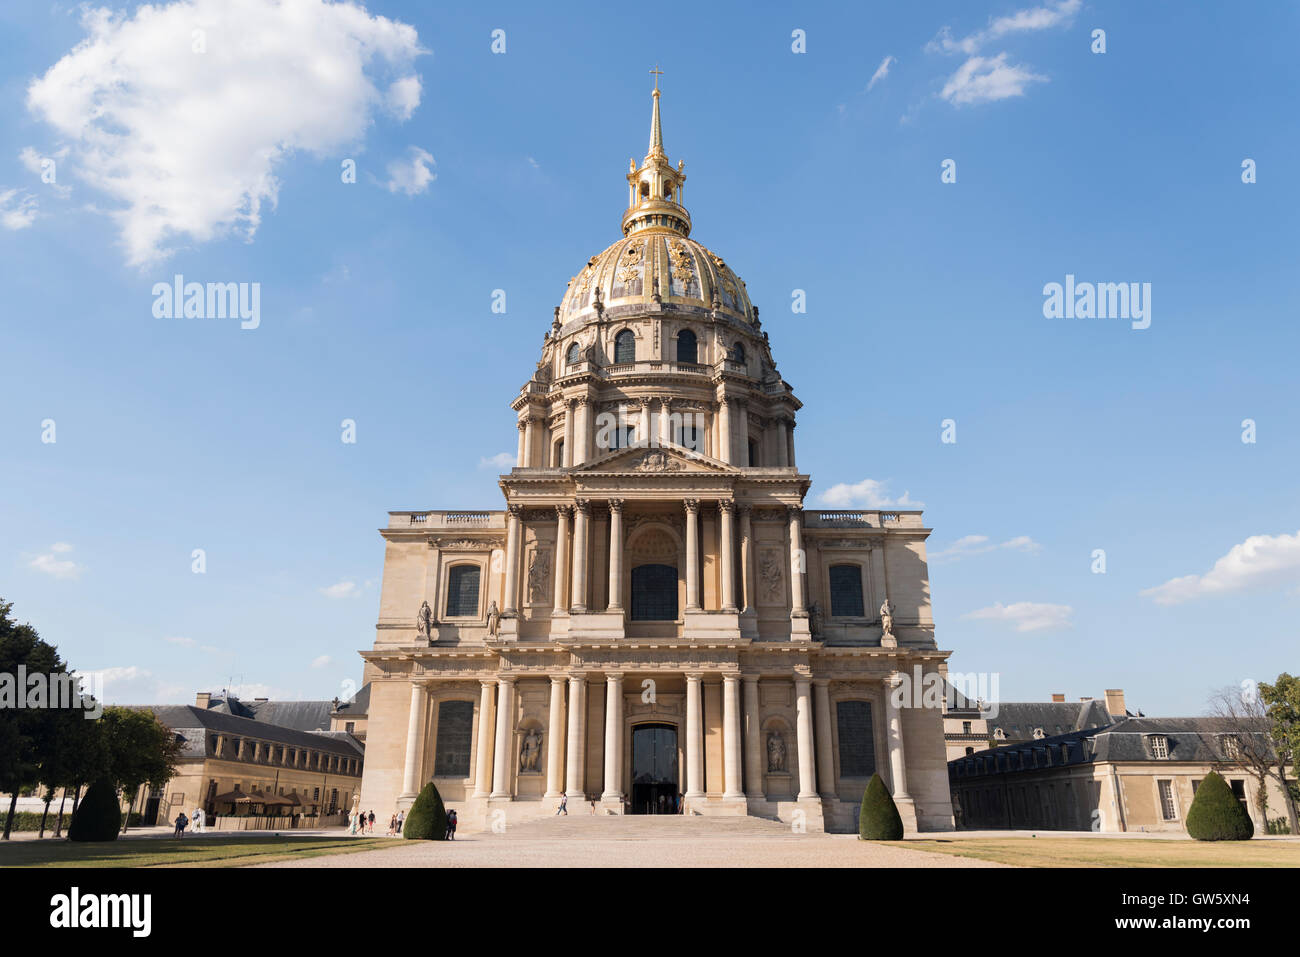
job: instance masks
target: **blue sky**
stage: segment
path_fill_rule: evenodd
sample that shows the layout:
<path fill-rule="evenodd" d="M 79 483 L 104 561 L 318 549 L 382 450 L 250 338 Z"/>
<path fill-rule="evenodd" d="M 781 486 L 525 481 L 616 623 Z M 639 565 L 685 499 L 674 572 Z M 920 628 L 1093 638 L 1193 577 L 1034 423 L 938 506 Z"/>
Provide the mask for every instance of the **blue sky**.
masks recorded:
<path fill-rule="evenodd" d="M 938 639 L 957 670 L 998 672 L 1004 700 L 1093 695 L 1117 686 L 1146 714 L 1201 713 L 1212 689 L 1296 669 L 1300 509 L 1296 493 L 1297 226 L 1296 7 L 1065 2 L 891 5 L 875 10 L 663 3 L 649 25 L 644 7 L 508 4 L 471 9 L 393 2 L 327 9 L 314 1 L 196 0 L 97 20 L 71 5 L 6 4 L 0 13 L 0 251 L 6 294 L 0 398 L 0 593 L 79 669 L 109 669 L 110 700 L 183 701 L 234 682 L 247 694 L 329 698 L 360 678 L 357 651 L 373 642 L 387 509 L 500 506 L 492 457 L 515 448 L 510 400 L 529 373 L 569 276 L 618 236 L 628 158 L 646 152 L 651 65 L 661 64 L 666 150 L 686 165 L 694 233 L 745 277 L 782 371 L 804 403 L 797 434 L 799 465 L 814 477 L 808 506 L 851 505 L 925 504 Z M 260 323 L 154 317 L 152 287 L 180 273 L 190 280 L 260 283 Z M 1045 319 L 1043 287 L 1072 273 L 1081 281 L 1151 283 L 1150 328 L 1115 319 Z M 491 313 L 492 290 L 506 290 L 507 314 Z M 356 421 L 356 444 L 341 442 L 342 420 Z M 790 311 L 794 289 L 806 291 L 807 313 Z M 1094 549 L 1106 550 L 1106 574 L 1092 573 Z M 205 550 L 206 573 L 191 572 L 193 549 Z M 941 442 L 943 420 L 956 421 L 956 443 Z M 356 183 L 340 181 L 344 160 L 356 161 Z M 956 162 L 956 183 L 940 182 L 944 160 Z"/>

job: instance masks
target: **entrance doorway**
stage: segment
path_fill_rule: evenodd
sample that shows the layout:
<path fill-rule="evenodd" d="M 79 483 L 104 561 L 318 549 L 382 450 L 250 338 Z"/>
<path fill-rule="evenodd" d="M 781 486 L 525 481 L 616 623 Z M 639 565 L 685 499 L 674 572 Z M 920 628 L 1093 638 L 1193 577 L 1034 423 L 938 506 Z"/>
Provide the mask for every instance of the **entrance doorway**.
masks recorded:
<path fill-rule="evenodd" d="M 632 791 L 631 814 L 658 814 L 675 813 L 679 789 L 677 732 L 675 726 L 663 724 L 647 724 L 634 727 L 632 734 Z"/>

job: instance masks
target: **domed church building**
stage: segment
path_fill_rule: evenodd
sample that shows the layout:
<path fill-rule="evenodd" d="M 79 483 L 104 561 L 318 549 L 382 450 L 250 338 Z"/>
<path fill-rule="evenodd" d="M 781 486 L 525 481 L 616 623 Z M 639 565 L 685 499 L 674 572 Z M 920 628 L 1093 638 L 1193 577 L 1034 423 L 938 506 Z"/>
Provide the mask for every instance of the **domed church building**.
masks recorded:
<path fill-rule="evenodd" d="M 370 693 L 368 737 L 360 804 L 382 817 L 408 805 L 431 779 L 465 827 L 479 828 L 553 814 L 566 796 L 569 813 L 636 814 L 754 815 L 816 830 L 852 831 L 866 783 L 878 771 L 892 791 L 908 831 L 952 828 L 941 709 L 922 705 L 916 678 L 939 672 L 949 653 L 937 649 L 931 612 L 925 544 L 929 532 L 917 511 L 810 511 L 802 507 L 812 481 L 796 465 L 795 424 L 802 405 L 781 375 L 744 283 L 724 258 L 692 237 L 684 163 L 672 164 L 664 149 L 656 83 L 648 153 L 627 172 L 628 203 L 618 239 L 586 262 L 571 280 L 545 336 L 539 363 L 511 403 L 518 423 L 517 466 L 500 478 L 504 510 L 389 512 L 381 605 L 374 647 L 361 653 Z"/>

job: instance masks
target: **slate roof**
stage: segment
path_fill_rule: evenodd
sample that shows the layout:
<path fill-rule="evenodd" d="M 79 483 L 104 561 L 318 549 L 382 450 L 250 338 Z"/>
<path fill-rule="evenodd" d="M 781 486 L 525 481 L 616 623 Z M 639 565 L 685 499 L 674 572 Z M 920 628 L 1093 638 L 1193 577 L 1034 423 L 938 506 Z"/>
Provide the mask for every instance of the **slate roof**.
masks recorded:
<path fill-rule="evenodd" d="M 371 686 L 368 681 L 349 701 L 340 702 L 334 712 L 341 716 L 350 717 L 366 717 L 368 713 Z"/>
<path fill-rule="evenodd" d="M 304 731 L 228 713 L 218 709 L 202 709 L 188 705 L 146 705 L 138 708 L 151 711 L 168 727 L 180 734 L 185 740 L 184 749 L 198 748 L 192 752 L 186 751 L 186 756 L 204 756 L 204 731 L 234 735 L 351 757 L 364 755 L 364 748 L 353 736 L 343 732 L 326 732 Z"/>
<path fill-rule="evenodd" d="M 1018 741 L 1032 740 L 1034 730 L 1041 727 L 1045 737 L 1111 725 L 1114 719 L 1108 714 L 1103 698 L 1077 702 L 998 702 L 996 717 L 987 717 L 987 723 L 991 737 L 999 727 L 1005 733 L 1007 740 Z"/>
<path fill-rule="evenodd" d="M 1060 759 L 1062 744 L 1068 749 L 1068 765 L 1099 762 L 1224 763 L 1226 758 L 1221 739 L 1228 733 L 1223 719 L 1214 717 L 1192 717 L 1150 718 L 1124 718 L 1105 727 L 1086 728 L 1037 740 L 1023 740 L 949 761 L 950 777 L 967 778 L 999 773 L 1040 771 L 1063 766 Z M 1152 750 L 1152 736 L 1165 736 L 1168 756 L 1157 759 Z M 1039 763 L 1035 768 L 1031 761 L 1022 767 L 1018 755 L 1028 756 L 1035 751 L 1039 752 Z M 1050 766 L 1042 757 L 1050 751 Z M 1258 732 L 1240 731 L 1237 736 Z"/>

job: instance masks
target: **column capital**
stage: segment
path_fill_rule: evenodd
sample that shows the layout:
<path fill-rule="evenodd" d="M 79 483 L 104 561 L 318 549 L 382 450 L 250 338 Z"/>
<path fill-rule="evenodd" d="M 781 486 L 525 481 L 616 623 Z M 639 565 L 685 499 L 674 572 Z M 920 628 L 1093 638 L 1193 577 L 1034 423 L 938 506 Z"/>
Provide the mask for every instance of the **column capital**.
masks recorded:
<path fill-rule="evenodd" d="M 497 678 L 493 677 L 494 678 L 478 678 L 481 687 L 486 688 L 494 687 L 497 683 Z"/>
<path fill-rule="evenodd" d="M 624 503 L 624 499 L 611 499 L 607 501 L 607 506 L 612 513 L 621 513 L 623 509 Z"/>
<path fill-rule="evenodd" d="M 728 684 L 735 683 L 742 679 L 742 675 L 738 673 L 723 673 L 722 677 L 724 682 Z"/>
<path fill-rule="evenodd" d="M 832 679 L 823 677 L 816 677 L 812 679 L 812 684 L 817 687 L 826 688 L 830 685 Z"/>
<path fill-rule="evenodd" d="M 573 507 L 576 512 L 580 512 L 585 516 L 589 516 L 591 511 L 591 504 L 590 500 L 584 499 L 580 499 L 575 502 Z"/>
<path fill-rule="evenodd" d="M 744 502 L 734 502 L 734 504 L 738 513 L 742 518 L 750 515 L 752 511 L 752 505 Z"/>
<path fill-rule="evenodd" d="M 683 499 L 683 506 L 688 513 L 693 513 L 698 511 L 699 507 L 699 499 Z"/>
<path fill-rule="evenodd" d="M 517 430 L 522 433 L 527 428 L 528 418 L 526 417 L 524 418 L 520 418 L 517 423 Z"/>
<path fill-rule="evenodd" d="M 552 685 L 561 685 L 565 683 L 568 676 L 561 674 L 553 674 L 549 676 Z"/>
<path fill-rule="evenodd" d="M 621 682 L 625 676 L 625 672 L 605 672 L 605 675 L 607 682 Z"/>
<path fill-rule="evenodd" d="M 517 676 L 513 674 L 504 674 L 498 675 L 497 680 L 498 685 L 511 685 L 515 683 Z"/>
<path fill-rule="evenodd" d="M 582 407 L 590 405 L 592 401 L 590 397 L 586 395 L 581 395 L 570 400 L 577 406 Z"/>
<path fill-rule="evenodd" d="M 760 680 L 762 676 L 755 674 L 743 674 L 739 677 L 747 684 L 757 684 Z"/>
<path fill-rule="evenodd" d="M 732 512 L 736 507 L 736 501 L 729 499 L 721 499 L 717 504 L 719 509 L 724 512 Z"/>
<path fill-rule="evenodd" d="M 569 518 L 573 510 L 573 506 L 567 505 L 559 505 L 555 506 L 558 518 L 563 520 Z"/>
<path fill-rule="evenodd" d="M 789 505 L 786 506 L 787 516 L 789 519 L 794 520 L 801 519 L 803 510 L 802 505 Z"/>
<path fill-rule="evenodd" d="M 585 681 L 588 677 L 589 673 L 585 671 L 570 671 L 566 673 L 569 681 L 574 682 L 580 682 Z"/>
<path fill-rule="evenodd" d="M 522 505 L 518 504 L 507 504 L 507 510 L 509 515 L 517 520 L 521 520 L 524 509 Z"/>
<path fill-rule="evenodd" d="M 685 675 L 686 680 L 690 682 L 697 682 L 702 681 L 704 674 L 700 672 L 687 672 Z"/>

